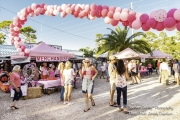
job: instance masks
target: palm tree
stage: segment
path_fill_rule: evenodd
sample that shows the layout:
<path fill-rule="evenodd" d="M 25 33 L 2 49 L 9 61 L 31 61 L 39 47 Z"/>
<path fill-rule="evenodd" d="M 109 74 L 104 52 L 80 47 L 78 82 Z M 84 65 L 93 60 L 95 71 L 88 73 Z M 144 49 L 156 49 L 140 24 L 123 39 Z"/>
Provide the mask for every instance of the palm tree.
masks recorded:
<path fill-rule="evenodd" d="M 115 28 L 115 30 L 108 28 L 106 28 L 112 31 L 110 32 L 112 33 L 103 35 L 104 36 L 96 41 L 98 42 L 102 42 L 103 40 L 103 44 L 97 48 L 97 50 L 96 55 L 98 56 L 104 53 L 108 52 L 108 56 L 112 54 L 114 54 L 123 50 L 127 48 L 130 48 L 135 51 L 141 53 L 151 53 L 151 50 L 149 45 L 146 41 L 142 40 L 134 39 L 137 37 L 141 36 L 141 35 L 145 37 L 146 35 L 145 33 L 141 32 L 134 33 L 134 34 L 128 37 L 128 33 L 129 29 L 128 27 L 124 27 L 124 29 L 121 29 L 119 26 Z"/>

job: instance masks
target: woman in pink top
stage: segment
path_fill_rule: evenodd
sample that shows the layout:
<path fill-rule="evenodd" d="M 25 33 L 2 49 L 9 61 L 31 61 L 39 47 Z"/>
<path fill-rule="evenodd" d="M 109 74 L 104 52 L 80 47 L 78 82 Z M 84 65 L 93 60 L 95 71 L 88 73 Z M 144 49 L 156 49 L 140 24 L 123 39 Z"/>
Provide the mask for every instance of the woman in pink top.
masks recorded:
<path fill-rule="evenodd" d="M 43 63 L 43 67 L 41 69 L 41 79 L 47 79 L 48 76 L 47 63 Z"/>
<path fill-rule="evenodd" d="M 64 101 L 64 84 L 63 73 L 65 66 L 66 65 L 62 62 L 60 62 L 58 68 L 59 72 L 60 71 L 59 75 L 60 73 L 60 78 L 61 84 L 60 82 L 61 88 L 60 97 L 61 101 Z"/>
<path fill-rule="evenodd" d="M 148 64 L 149 76 L 151 74 L 152 76 L 153 69 L 152 68 L 152 64 L 150 63 Z"/>
<path fill-rule="evenodd" d="M 20 88 L 21 85 L 19 73 L 20 69 L 20 66 L 19 65 L 15 65 L 13 68 L 13 71 L 10 75 L 10 82 L 12 86 L 12 87 L 15 92 L 13 100 L 13 103 L 11 107 L 13 110 L 16 109 L 18 109 L 18 107 L 16 107 L 16 103 L 22 96 L 22 92 Z"/>
<path fill-rule="evenodd" d="M 52 65 L 49 71 L 49 77 L 55 77 L 55 71 L 54 70 L 55 66 L 53 65 Z"/>

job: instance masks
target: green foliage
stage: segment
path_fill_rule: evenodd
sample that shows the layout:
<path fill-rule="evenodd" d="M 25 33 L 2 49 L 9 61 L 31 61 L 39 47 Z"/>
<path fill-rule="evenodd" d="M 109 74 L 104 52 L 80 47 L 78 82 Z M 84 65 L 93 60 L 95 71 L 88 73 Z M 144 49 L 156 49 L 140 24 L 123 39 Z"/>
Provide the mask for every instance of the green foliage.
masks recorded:
<path fill-rule="evenodd" d="M 0 33 L 0 44 L 4 44 L 5 42 L 6 37 L 5 36 L 3 33 Z"/>
<path fill-rule="evenodd" d="M 139 32 L 135 33 L 132 35 L 128 37 L 129 28 L 125 27 L 122 30 L 119 26 L 115 28 L 115 30 L 108 28 L 111 32 L 110 34 L 106 34 L 101 38 L 96 40 L 97 42 L 101 42 L 102 43 L 100 47 L 99 45 L 96 52 L 97 57 L 102 54 L 108 52 L 108 56 L 115 53 L 119 52 L 127 48 L 131 48 L 133 50 L 137 52 L 144 53 L 150 53 L 151 51 L 149 44 L 145 41 L 140 39 L 135 39 L 136 38 L 140 36 L 144 36 L 145 39 L 146 35 L 142 32 Z M 134 38 L 135 40 L 133 40 Z"/>
<path fill-rule="evenodd" d="M 13 21 L 9 21 L 5 20 L 1 22 L 0 23 L 0 31 L 6 34 L 9 34 L 9 27 L 12 22 Z"/>
<path fill-rule="evenodd" d="M 84 56 L 87 57 L 93 57 L 94 51 L 95 50 L 93 50 L 88 47 L 84 48 L 80 48 L 79 51 L 84 52 Z"/>
<path fill-rule="evenodd" d="M 32 29 L 30 26 L 26 26 L 28 27 L 25 27 L 21 29 L 20 30 L 21 35 L 22 34 L 26 37 L 24 41 L 26 43 L 36 43 L 36 39 L 37 39 L 36 35 L 33 33 L 36 33 L 36 30 Z"/>

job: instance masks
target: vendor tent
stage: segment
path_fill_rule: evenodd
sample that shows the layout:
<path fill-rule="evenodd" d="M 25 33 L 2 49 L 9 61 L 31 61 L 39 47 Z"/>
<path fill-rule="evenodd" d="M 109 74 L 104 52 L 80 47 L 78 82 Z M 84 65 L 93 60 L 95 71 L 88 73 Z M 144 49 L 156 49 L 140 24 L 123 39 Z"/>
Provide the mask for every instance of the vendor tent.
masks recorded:
<path fill-rule="evenodd" d="M 132 58 L 140 57 L 139 56 L 139 54 L 134 51 L 130 48 L 126 48 L 126 49 L 114 55 L 115 56 L 119 59 Z"/>
<path fill-rule="evenodd" d="M 145 54 L 150 58 L 172 58 L 172 56 L 168 54 L 164 53 L 159 50 L 154 50 L 152 53 L 152 57 L 150 53 L 149 54 Z"/>

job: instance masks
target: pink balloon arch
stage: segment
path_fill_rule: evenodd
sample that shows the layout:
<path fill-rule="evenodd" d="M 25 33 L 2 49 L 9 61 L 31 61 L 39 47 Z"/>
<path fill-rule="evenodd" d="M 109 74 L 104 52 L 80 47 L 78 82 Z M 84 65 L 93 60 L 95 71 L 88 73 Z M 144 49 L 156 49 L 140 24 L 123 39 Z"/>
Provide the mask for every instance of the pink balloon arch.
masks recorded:
<path fill-rule="evenodd" d="M 98 5 L 94 4 L 89 5 L 87 4 L 62 4 L 61 6 L 55 5 L 39 4 L 33 3 L 32 5 L 22 9 L 21 11 L 17 13 L 17 16 L 13 18 L 13 22 L 10 26 L 10 34 L 9 36 L 11 40 L 11 44 L 15 46 L 20 55 L 24 56 L 28 56 L 28 55 L 30 51 L 25 47 L 24 43 L 19 36 L 20 30 L 26 21 L 28 16 L 32 17 L 42 15 L 53 16 L 57 16 L 59 13 L 62 18 L 63 18 L 67 16 L 69 14 L 73 15 L 76 18 L 81 18 L 81 19 L 86 17 L 89 20 L 93 20 L 97 18 L 104 18 L 104 22 L 107 24 L 111 24 L 112 26 L 116 26 L 121 22 L 123 26 L 128 26 L 136 30 L 142 28 L 143 31 L 147 31 L 151 29 L 151 28 L 156 30 L 161 31 L 165 29 L 169 31 L 176 29 L 180 32 L 180 9 L 172 9 L 167 12 L 166 10 L 161 9 L 154 11 L 153 11 L 148 15 L 149 14 L 136 15 L 136 12 L 128 10 L 127 8 L 123 9 L 119 7 L 110 6 L 112 7 Z"/>

